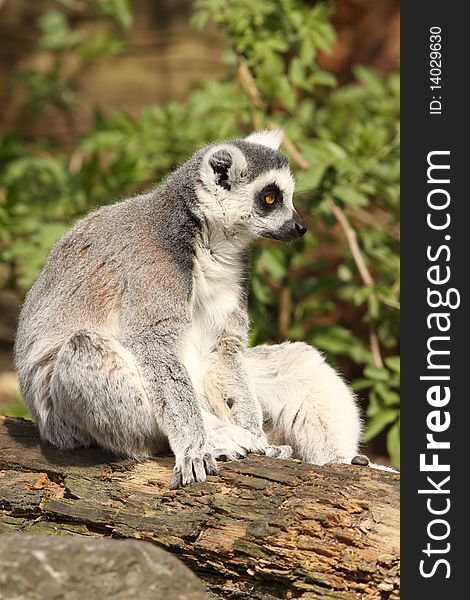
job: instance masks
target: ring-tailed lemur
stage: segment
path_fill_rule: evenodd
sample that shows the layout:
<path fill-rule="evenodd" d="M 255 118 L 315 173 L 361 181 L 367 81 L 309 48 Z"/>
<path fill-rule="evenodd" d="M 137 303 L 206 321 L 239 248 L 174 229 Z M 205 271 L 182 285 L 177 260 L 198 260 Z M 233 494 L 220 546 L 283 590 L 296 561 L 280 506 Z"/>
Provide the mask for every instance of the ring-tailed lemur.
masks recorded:
<path fill-rule="evenodd" d="M 352 392 L 315 349 L 301 342 L 247 348 L 248 321 L 247 300 L 249 249 L 254 238 L 261 237 L 284 241 L 298 239 L 307 229 L 292 205 L 294 182 L 285 156 L 278 151 L 282 136 L 281 132 L 264 132 L 202 148 L 154 191 L 99 209 L 77 223 L 54 247 L 43 270 L 24 300 L 14 349 L 22 396 L 38 424 L 41 436 L 58 447 L 67 449 L 97 444 L 116 453 L 139 459 L 170 447 L 176 458 L 171 487 L 205 480 L 207 474 L 217 473 L 215 457 L 238 458 L 252 451 L 285 458 L 292 454 L 312 463 L 351 462 L 357 454 L 361 427 L 359 413 Z"/>

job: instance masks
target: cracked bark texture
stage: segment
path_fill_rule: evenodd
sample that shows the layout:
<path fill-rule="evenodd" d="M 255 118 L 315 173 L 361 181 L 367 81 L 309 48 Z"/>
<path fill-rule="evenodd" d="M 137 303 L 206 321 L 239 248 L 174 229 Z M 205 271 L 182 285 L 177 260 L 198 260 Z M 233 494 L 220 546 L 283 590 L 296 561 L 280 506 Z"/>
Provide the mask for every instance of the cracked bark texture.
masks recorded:
<path fill-rule="evenodd" d="M 253 455 L 242 461 L 220 464 L 220 474 L 204 483 L 173 491 L 168 489 L 173 463 L 172 457 L 160 457 L 141 463 L 120 460 L 97 449 L 60 451 L 40 441 L 35 424 L 20 419 L 0 418 L 0 533 L 24 532 L 28 534 L 106 537 L 146 540 L 174 554 L 203 580 L 209 598 L 241 600 L 395 598 L 399 598 L 399 475 L 348 465 L 313 466 L 293 460 L 281 460 Z"/>

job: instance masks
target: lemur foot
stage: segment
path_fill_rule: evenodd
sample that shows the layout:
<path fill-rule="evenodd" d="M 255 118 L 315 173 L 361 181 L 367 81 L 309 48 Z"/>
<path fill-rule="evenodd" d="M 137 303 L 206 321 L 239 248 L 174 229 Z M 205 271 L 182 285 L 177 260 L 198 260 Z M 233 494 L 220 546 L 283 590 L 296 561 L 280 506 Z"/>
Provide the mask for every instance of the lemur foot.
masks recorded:
<path fill-rule="evenodd" d="M 211 429 L 208 433 L 208 442 L 211 453 L 215 458 L 222 460 L 236 460 L 246 457 L 248 453 L 263 453 L 266 446 L 261 439 L 242 427 L 235 425 L 223 425 Z"/>
<path fill-rule="evenodd" d="M 215 449 L 213 452 L 215 459 L 225 462 L 244 459 L 247 455 L 247 451 L 240 447 L 239 449 L 229 449 L 231 450 L 221 448 L 219 449 Z"/>
<path fill-rule="evenodd" d="M 289 458 L 293 455 L 293 450 L 289 445 L 273 446 L 271 445 L 266 448 L 265 451 L 266 456 L 277 458 Z"/>
<path fill-rule="evenodd" d="M 201 451 L 186 452 L 182 457 L 177 457 L 171 481 L 169 487 L 171 489 L 175 489 L 179 487 L 188 485 L 192 483 L 206 481 L 208 475 L 214 475 L 218 474 L 217 466 L 214 457 L 211 452 Z"/>
<path fill-rule="evenodd" d="M 356 455 L 351 461 L 352 466 L 353 465 L 369 467 L 376 470 L 382 470 L 390 472 L 399 473 L 396 469 L 384 465 L 380 465 L 375 463 L 371 463 L 369 459 L 366 455 Z"/>

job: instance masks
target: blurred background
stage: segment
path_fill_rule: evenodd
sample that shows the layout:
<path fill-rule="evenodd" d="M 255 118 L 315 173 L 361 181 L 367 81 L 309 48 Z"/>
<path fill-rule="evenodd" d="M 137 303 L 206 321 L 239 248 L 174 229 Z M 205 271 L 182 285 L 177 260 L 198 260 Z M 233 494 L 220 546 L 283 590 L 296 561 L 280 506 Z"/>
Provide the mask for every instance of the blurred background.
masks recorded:
<path fill-rule="evenodd" d="M 302 241 L 285 246 L 262 240 L 256 247 L 253 262 L 251 312 L 253 327 L 251 343 L 304 340 L 319 347 L 352 384 L 360 399 L 365 419 L 364 448 L 374 458 L 399 466 L 399 0 L 337 0 L 331 3 L 297 0 L 0 0 L 0 414 L 28 417 L 18 393 L 12 357 L 15 326 L 22 299 L 47 257 L 50 248 L 76 220 L 93 208 L 148 189 L 205 142 L 246 134 L 256 129 L 280 126 L 286 134 L 284 146 L 297 180 L 296 206 L 310 227 Z"/>

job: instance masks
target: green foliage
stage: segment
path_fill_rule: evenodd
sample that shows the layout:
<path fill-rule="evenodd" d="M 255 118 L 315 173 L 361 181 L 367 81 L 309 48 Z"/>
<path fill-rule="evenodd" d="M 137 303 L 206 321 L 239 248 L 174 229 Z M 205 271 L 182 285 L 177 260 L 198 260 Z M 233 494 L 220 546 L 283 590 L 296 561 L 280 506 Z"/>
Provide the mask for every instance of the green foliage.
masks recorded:
<path fill-rule="evenodd" d="M 31 421 L 31 417 L 27 409 L 21 400 L 17 400 L 19 401 L 4 403 L 0 404 L 1 414 L 5 416 L 12 417 L 20 417 Z"/>
<path fill-rule="evenodd" d="M 330 21 L 331 7 L 317 3 L 313 6 L 300 0 L 195 0 L 194 24 L 201 28 L 211 19 L 228 35 L 228 75 L 223 81 L 202 83 L 184 102 L 146 108 L 137 119 L 121 112 L 105 117 L 98 113 L 93 127 L 67 155 L 46 139 L 27 147 L 18 136 L 8 135 L 0 144 L 0 260 L 10 265 L 16 284 L 26 289 L 45 259 L 48 250 L 76 218 L 97 206 L 151 186 L 206 141 L 238 135 L 274 124 L 280 125 L 306 161 L 307 169 L 291 161 L 298 180 L 297 207 L 309 225 L 309 233 L 294 245 L 259 244 L 255 253 L 252 286 L 252 343 L 300 338 L 318 346 L 353 379 L 354 390 L 369 399 L 365 442 L 386 431 L 388 450 L 394 463 L 399 465 L 399 369 L 398 348 L 399 290 L 399 74 L 383 77 L 368 67 L 356 66 L 352 85 L 339 86 L 334 76 L 320 67 L 319 54 L 331 51 L 336 35 Z M 99 33 L 90 38 L 70 25 L 61 6 L 75 1 L 112 18 L 120 28 L 131 25 L 130 5 L 123 0 L 102 2 L 61 0 L 56 10 L 40 17 L 41 46 L 49 50 L 54 59 L 49 72 L 24 74 L 33 110 L 59 109 L 73 126 L 73 114 L 78 98 L 75 76 L 64 76 L 64 55 L 72 50 L 80 57 L 80 71 L 92 62 L 121 51 L 124 45 L 120 37 Z M 364 284 L 349 245 L 327 198 L 342 210 L 353 230 L 373 283 Z M 240 81 L 238 69 L 242 61 L 247 65 L 259 94 L 257 100 Z M 370 332 L 375 330 L 384 365 L 371 352 Z"/>

